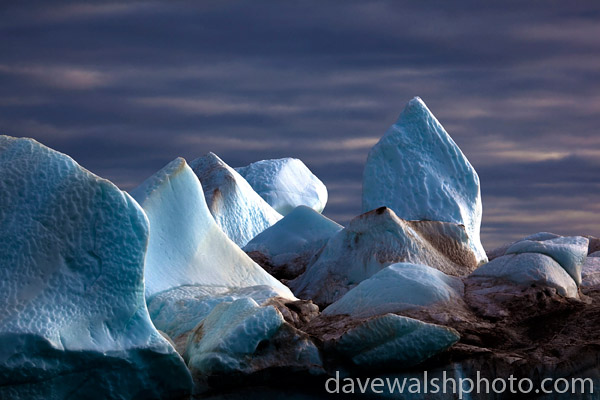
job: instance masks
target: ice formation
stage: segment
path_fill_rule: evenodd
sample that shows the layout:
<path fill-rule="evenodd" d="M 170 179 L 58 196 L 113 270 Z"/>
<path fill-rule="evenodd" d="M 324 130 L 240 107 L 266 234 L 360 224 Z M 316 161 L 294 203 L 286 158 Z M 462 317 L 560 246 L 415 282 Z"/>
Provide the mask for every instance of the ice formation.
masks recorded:
<path fill-rule="evenodd" d="M 546 236 L 542 237 L 535 237 L 522 240 L 513 244 L 506 250 L 505 254 L 535 253 L 544 254 L 552 258 L 562 266 L 565 270 L 573 279 L 578 286 L 581 284 L 581 268 L 587 256 L 588 246 L 588 239 L 580 236 L 568 237 L 558 237 L 546 239 Z"/>
<path fill-rule="evenodd" d="M 423 322 L 411 318 L 390 314 L 386 314 L 369 320 L 346 332 L 337 341 L 335 349 L 346 357 L 350 358 L 355 365 L 368 368 L 389 366 L 406 368 L 420 363 L 433 356 L 447 349 L 459 340 L 460 336 L 454 329 Z"/>
<path fill-rule="evenodd" d="M 303 205 L 311 208 L 320 213 L 325 207 L 328 197 L 328 193 L 325 186 L 307 167 L 301 160 L 293 158 L 282 158 L 284 159 L 264 160 L 253 163 L 245 167 L 235 168 L 240 173 L 258 194 L 279 213 L 285 216 L 297 207 Z"/>
<path fill-rule="evenodd" d="M 600 252 L 597 253 L 599 254 L 595 256 L 591 255 L 587 257 L 582 267 L 582 287 L 594 287 L 600 285 Z"/>
<path fill-rule="evenodd" d="M 537 253 L 524 253 L 520 254 L 512 254 L 499 257 L 480 267 L 471 274 L 471 277 L 483 278 L 500 279 L 511 282 L 515 284 L 527 287 L 533 284 L 544 287 L 551 287 L 556 289 L 562 296 L 575 298 L 578 297 L 578 289 L 576 284 L 572 277 L 552 258 L 546 255 Z M 501 287 L 500 282 L 496 286 Z"/>
<path fill-rule="evenodd" d="M 348 314 L 354 317 L 364 318 L 387 313 L 397 312 L 418 307 L 451 302 L 461 298 L 464 290 L 464 285 L 459 278 L 449 276 L 433 268 L 427 266 L 405 263 L 397 263 L 385 268 L 349 291 L 340 299 L 323 310 L 323 314 L 328 315 Z"/>
<path fill-rule="evenodd" d="M 214 219 L 226 235 L 240 247 L 244 247 L 247 243 L 257 235 L 280 220 L 282 216 L 260 197 L 240 174 L 230 167 L 212 152 L 190 162 L 190 166 L 201 182 L 208 208 Z"/>
<path fill-rule="evenodd" d="M 325 246 L 317 259 L 308 266 L 305 273 L 288 284 L 299 298 L 308 298 L 323 306 L 329 305 L 340 298 L 350 289 L 387 266 L 399 262 L 405 262 L 427 265 L 451 275 L 466 275 L 476 267 L 477 261 L 474 254 L 468 245 L 464 227 L 454 224 L 429 221 L 405 221 L 397 217 L 392 210 L 383 207 L 357 217 L 350 222 L 347 227 L 332 237 Z"/>
<path fill-rule="evenodd" d="M 207 207 L 200 182 L 183 158 L 177 158 L 148 179 L 131 193 L 143 208 L 150 222 L 150 234 L 145 267 L 146 295 L 149 298 L 160 292 L 184 285 L 203 285 L 233 288 L 261 285 L 271 286 L 283 297 L 294 298 L 288 288 L 267 273 L 247 256 L 240 248 L 227 237 L 215 222 Z"/>
<path fill-rule="evenodd" d="M 274 276 L 282 275 L 284 278 L 295 277 L 302 273 L 305 266 L 318 251 L 326 244 L 330 237 L 342 230 L 342 226 L 306 206 L 299 206 L 274 225 L 261 233 L 248 243 L 243 250 L 247 253 L 260 253 L 265 259 L 266 263 L 272 267 Z"/>
<path fill-rule="evenodd" d="M 428 220 L 449 222 L 465 225 L 469 238 L 469 242 L 480 263 L 488 260 L 480 241 L 480 229 L 482 209 L 479 178 L 475 170 L 456 144 L 420 98 L 416 97 L 409 102 L 395 124 L 391 126 L 385 134 L 369 153 L 363 176 L 363 213 L 384 206 L 394 210 L 399 217 L 408 220 Z"/>
<path fill-rule="evenodd" d="M 243 371 L 247 368 L 249 360 L 256 351 L 261 342 L 269 340 L 280 328 L 284 323 L 284 318 L 278 310 L 271 306 L 261 307 L 253 300 L 249 298 L 242 298 L 229 303 L 222 303 L 216 306 L 189 338 L 184 356 L 193 372 L 205 375 L 210 375 Z"/>
<path fill-rule="evenodd" d="M 230 288 L 215 286 L 186 285 L 177 287 L 160 293 L 150 299 L 148 303 L 148 308 L 152 321 L 157 329 L 164 332 L 172 338 L 177 345 L 177 349 L 183 351 L 181 344 L 199 323 L 220 303 L 231 302 L 243 298 L 251 298 L 259 304 L 279 295 L 271 286 L 253 286 L 241 288 Z"/>
<path fill-rule="evenodd" d="M 151 324 L 144 298 L 143 267 L 148 235 L 148 222 L 142 210 L 131 197 L 106 180 L 99 178 L 81 167 L 69 157 L 48 148 L 33 140 L 0 136 L 0 252 L 0 305 L 0 399 L 131 398 L 180 398 L 191 392 L 191 378 L 181 358 Z"/>

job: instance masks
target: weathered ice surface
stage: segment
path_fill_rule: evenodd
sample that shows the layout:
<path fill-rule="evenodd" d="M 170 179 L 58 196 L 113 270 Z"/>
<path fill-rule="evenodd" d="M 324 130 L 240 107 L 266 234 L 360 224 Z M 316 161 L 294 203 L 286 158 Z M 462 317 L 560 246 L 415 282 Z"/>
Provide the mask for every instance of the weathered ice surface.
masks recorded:
<path fill-rule="evenodd" d="M 600 251 L 597 256 L 588 256 L 585 261 L 582 267 L 582 281 L 581 286 L 590 288 L 594 287 L 598 287 L 600 290 Z"/>
<path fill-rule="evenodd" d="M 131 193 L 143 208 L 150 222 L 150 235 L 145 267 L 146 295 L 148 299 L 160 292 L 184 285 L 201 285 L 237 288 L 260 285 L 270 286 L 282 296 L 294 298 L 289 289 L 267 273 L 247 256 L 240 248 L 227 237 L 215 222 L 207 207 L 200 182 L 183 158 L 177 158 L 148 179 Z"/>
<path fill-rule="evenodd" d="M 148 303 L 148 308 L 152 321 L 156 328 L 166 333 L 175 342 L 177 350 L 182 353 L 185 349 L 185 344 L 188 336 L 199 323 L 220 303 L 231 302 L 241 298 L 251 298 L 259 304 L 279 295 L 271 286 L 255 286 L 240 288 L 233 288 L 214 286 L 192 285 L 184 285 L 162 292 L 152 297 Z"/>
<path fill-rule="evenodd" d="M 337 351 L 350 359 L 356 365 L 367 368 L 372 367 L 396 366 L 409 367 L 420 363 L 436 354 L 449 348 L 461 338 L 454 329 L 427 323 L 414 319 L 392 314 L 387 314 L 370 319 L 346 332 L 337 340 L 336 347 Z"/>
<path fill-rule="evenodd" d="M 467 242 L 467 237 L 463 227 L 455 224 L 429 221 L 420 221 L 412 222 L 399 219 L 392 210 L 383 207 L 357 217 L 350 221 L 347 227 L 332 237 L 328 242 L 317 259 L 308 266 L 304 274 L 288 283 L 299 298 L 311 299 L 322 307 L 327 306 L 342 297 L 347 291 L 387 266 L 399 262 L 428 265 L 450 275 L 466 275 L 476 268 L 477 261 Z"/>
<path fill-rule="evenodd" d="M 244 370 L 261 342 L 268 340 L 275 334 L 284 323 L 284 318 L 278 310 L 271 306 L 261 307 L 253 300 L 249 298 L 242 298 L 229 303 L 222 303 L 216 306 L 189 338 L 184 356 L 192 370 L 207 375 Z"/>
<path fill-rule="evenodd" d="M 258 195 L 241 175 L 221 160 L 218 156 L 211 152 L 190 162 L 190 166 L 201 182 L 208 208 L 218 225 L 228 237 L 240 247 L 244 247 L 247 243 L 257 235 L 283 217 Z"/>
<path fill-rule="evenodd" d="M 302 273 L 309 262 L 323 247 L 331 237 L 344 228 L 342 226 L 306 206 L 299 206 L 271 227 L 262 232 L 247 244 L 243 250 L 272 274 L 278 278 L 293 279 Z"/>
<path fill-rule="evenodd" d="M 311 208 L 320 213 L 325 207 L 328 197 L 328 193 L 325 186 L 307 167 L 301 160 L 293 158 L 284 158 L 282 159 L 264 160 L 253 163 L 245 167 L 236 168 L 236 172 L 240 173 L 258 194 L 279 213 L 285 216 L 297 207 L 303 205 Z"/>
<path fill-rule="evenodd" d="M 363 176 L 363 213 L 384 206 L 394 210 L 399 217 L 408 220 L 428 220 L 450 222 L 464 225 L 469 237 L 469 242 L 480 263 L 488 260 L 480 241 L 480 228 L 482 212 L 479 177 L 470 163 L 453 140 L 420 98 L 416 97 L 408 103 L 395 124 L 391 126 L 385 134 L 369 153 Z"/>
<path fill-rule="evenodd" d="M 143 274 L 144 256 L 148 239 L 148 222 L 142 210 L 131 197 L 106 180 L 99 178 L 81 167 L 69 157 L 48 148 L 33 140 L 0 136 L 0 286 L 0 305 L 0 399 L 128 399 L 132 398 L 167 399 L 183 398 L 191 392 L 191 378 L 181 358 L 152 325 L 145 305 Z"/>
<path fill-rule="evenodd" d="M 552 258 L 562 266 L 565 270 L 573 279 L 578 286 L 581 284 L 581 268 L 587 256 L 588 250 L 588 239 L 580 236 L 562 237 L 547 239 L 526 239 L 515 243 L 508 248 L 505 254 L 511 254 L 534 253 L 544 254 Z"/>
<path fill-rule="evenodd" d="M 435 305 L 440 305 L 455 302 L 462 297 L 464 286 L 459 278 L 446 275 L 442 272 L 428 266 L 405 263 L 399 263 L 388 266 L 346 293 L 343 297 L 323 310 L 323 314 L 328 315 L 348 314 L 354 317 L 365 318 L 382 314 Z"/>
<path fill-rule="evenodd" d="M 491 279 L 495 281 L 494 286 L 489 289 L 490 291 L 503 289 L 502 280 L 524 287 L 534 284 L 544 287 L 550 287 L 556 289 L 560 295 L 574 298 L 578 297 L 578 289 L 576 283 L 568 273 L 552 258 L 543 254 L 535 253 L 525 253 L 521 254 L 512 254 L 499 257 L 480 267 L 471 274 L 471 277 Z"/>
<path fill-rule="evenodd" d="M 252 298 L 242 298 L 231 302 L 225 302 L 217 305 L 209 315 L 200 323 L 189 337 L 184 355 L 193 374 L 200 380 L 202 377 L 232 375 L 234 380 L 236 376 L 250 375 L 271 368 L 286 368 L 291 371 L 301 369 L 318 373 L 322 373 L 322 365 L 318 349 L 307 335 L 286 323 L 284 317 L 274 305 L 259 306 Z"/>

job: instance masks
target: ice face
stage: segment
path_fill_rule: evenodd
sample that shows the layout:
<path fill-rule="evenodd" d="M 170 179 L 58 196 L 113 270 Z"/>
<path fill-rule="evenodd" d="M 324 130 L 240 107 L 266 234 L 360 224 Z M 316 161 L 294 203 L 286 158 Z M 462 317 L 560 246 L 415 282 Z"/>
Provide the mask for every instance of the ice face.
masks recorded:
<path fill-rule="evenodd" d="M 327 242 L 330 238 L 341 230 L 342 226 L 306 206 L 299 206 L 281 220 L 258 235 L 244 247 L 245 253 L 258 252 L 269 258 L 269 263 L 277 268 L 285 268 L 289 270 L 296 268 L 303 268 L 309 261 Z M 294 271 L 288 271 L 292 276 Z"/>
<path fill-rule="evenodd" d="M 582 267 L 582 287 L 594 287 L 600 285 L 600 252 L 598 252 L 598 256 L 588 256 L 585 261 Z"/>
<path fill-rule="evenodd" d="M 459 335 L 454 329 L 422 322 L 411 318 L 390 314 L 386 314 L 369 320 L 343 334 L 337 341 L 336 350 L 352 359 L 353 363 L 364 368 L 390 366 L 406 368 L 418 364 L 450 347 L 460 339 Z"/>
<path fill-rule="evenodd" d="M 244 251 L 248 252 L 253 251 L 259 251 L 272 257 L 274 257 L 285 254 L 298 254 L 303 252 L 309 247 L 322 247 L 329 238 L 340 231 L 343 227 L 335 222 L 318 213 L 306 206 L 299 206 L 274 225 L 261 233 L 251 241 L 244 247 Z"/>
<path fill-rule="evenodd" d="M 290 158 L 282 158 L 284 159 L 264 160 L 253 163 L 245 167 L 235 168 L 240 173 L 258 194 L 279 213 L 284 216 L 288 214 L 298 206 L 307 206 L 320 213 L 325 207 L 328 196 L 326 187 L 306 166 L 301 160 Z"/>
<path fill-rule="evenodd" d="M 429 306 L 435 304 L 446 303 L 461 298 L 464 291 L 464 286 L 459 278 L 449 276 L 433 268 L 427 266 L 405 263 L 398 263 L 387 267 L 361 283 L 347 293 L 339 300 L 323 310 L 323 314 L 330 315 L 348 314 L 354 317 L 364 318 L 392 312 L 397 312 L 421 306 Z"/>
<path fill-rule="evenodd" d="M 494 278 L 498 278 L 512 282 L 518 285 L 529 286 L 534 283 L 540 286 L 552 287 L 556 289 L 558 293 L 566 297 L 578 298 L 578 289 L 576 283 L 560 264 L 550 257 L 543 254 L 535 253 L 525 253 L 521 254 L 514 254 L 501 256 L 480 267 L 471 274 L 472 277 Z"/>
<path fill-rule="evenodd" d="M 276 211 L 257 194 L 241 175 L 229 166 L 213 153 L 209 153 L 190 162 L 190 166 L 200 180 L 209 210 L 217 224 L 229 238 L 235 242 L 239 247 L 243 247 L 257 235 L 280 220 L 282 216 Z"/>
<path fill-rule="evenodd" d="M 0 245 L 0 305 L 0 398 L 25 399 L 100 398 L 134 398 L 146 394 L 151 397 L 177 398 L 191 391 L 191 378 L 180 357 L 155 329 L 150 320 L 144 297 L 143 267 L 148 235 L 148 222 L 142 210 L 131 197 L 106 180 L 99 178 L 81 167 L 69 157 L 48 148 L 33 140 L 0 136 Z"/>
<path fill-rule="evenodd" d="M 408 222 L 398 218 L 391 209 L 381 208 L 362 215 L 352 220 L 346 228 L 331 237 L 317 259 L 308 266 L 304 274 L 288 283 L 298 297 L 311 299 L 321 306 L 326 306 L 337 300 L 353 287 L 389 265 L 399 262 L 407 262 L 427 265 L 451 275 L 466 275 L 476 267 L 477 261 L 467 242 L 467 238 L 463 227 L 454 224 L 429 221 Z"/>
<path fill-rule="evenodd" d="M 255 263 L 234 243 L 227 237 L 215 222 L 207 207 L 200 182 L 183 158 L 177 158 L 131 192 L 145 211 L 150 223 L 150 235 L 145 267 L 146 295 L 148 299 L 160 292 L 184 285 L 203 285 L 236 288 L 259 285 L 271 286 L 283 297 L 294 298 L 289 289 L 267 273 Z"/>
<path fill-rule="evenodd" d="M 148 308 L 151 318 L 156 328 L 168 334 L 176 343 L 180 343 L 180 336 L 190 332 L 220 303 L 231 302 L 241 298 L 251 298 L 259 304 L 279 295 L 271 286 L 254 286 L 234 289 L 225 287 L 192 285 L 194 286 L 182 286 L 159 293 L 149 301 Z"/>
<path fill-rule="evenodd" d="M 249 298 L 242 298 L 229 303 L 222 303 L 216 306 L 213 310 L 202 322 L 188 340 L 184 357 L 193 372 L 206 375 L 244 371 L 247 366 L 247 358 L 255 353 L 260 343 L 269 339 L 275 334 L 284 323 L 284 319 L 280 312 L 272 306 L 261 307 L 253 300 Z"/>
<path fill-rule="evenodd" d="M 420 98 L 416 97 L 410 101 L 395 124 L 391 126 L 382 138 L 370 151 L 363 175 L 363 213 L 384 206 L 394 210 L 399 217 L 408 220 L 428 220 L 450 222 L 464 225 L 469 237 L 471 247 L 476 254 L 479 262 L 488 261 L 480 241 L 480 228 L 482 212 L 479 177 L 474 169 L 456 144 L 429 110 Z"/>
<path fill-rule="evenodd" d="M 534 239 L 522 240 L 513 244 L 507 249 L 505 254 L 537 253 L 544 254 L 552 258 L 562 266 L 565 270 L 573 279 L 578 286 L 581 284 L 581 272 L 582 266 L 587 256 L 588 248 L 588 239 L 580 236 L 572 237 L 557 237 L 546 239 L 546 237 L 534 236 L 537 240 Z"/>

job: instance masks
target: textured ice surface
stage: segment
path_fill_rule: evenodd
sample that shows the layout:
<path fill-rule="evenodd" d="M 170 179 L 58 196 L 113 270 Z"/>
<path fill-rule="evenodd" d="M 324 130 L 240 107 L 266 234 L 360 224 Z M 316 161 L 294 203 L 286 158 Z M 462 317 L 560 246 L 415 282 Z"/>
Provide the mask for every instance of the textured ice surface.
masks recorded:
<path fill-rule="evenodd" d="M 364 367 L 375 367 L 380 368 L 386 366 L 400 367 L 405 368 L 418 364 L 450 347 L 460 339 L 459 335 L 454 329 L 422 322 L 418 320 L 392 314 L 387 314 L 369 320 L 343 334 L 337 341 L 336 350 L 345 356 L 351 359 L 354 364 Z"/>
<path fill-rule="evenodd" d="M 131 193 L 143 208 L 150 222 L 150 236 L 145 267 L 146 297 L 150 298 L 157 293 L 183 285 L 203 285 L 236 288 L 260 285 L 272 286 L 281 296 L 294 298 L 289 289 L 267 273 L 255 263 L 234 243 L 226 236 L 215 222 L 206 205 L 200 182 L 183 158 L 177 158 L 148 179 Z"/>
<path fill-rule="evenodd" d="M 323 314 L 328 315 L 346 314 L 356 317 L 364 318 L 382 314 L 396 312 L 417 307 L 450 302 L 462 297 L 465 287 L 459 278 L 449 276 L 433 268 L 427 266 L 405 263 L 397 263 L 383 269 L 348 292 L 340 299 L 323 310 Z"/>
<path fill-rule="evenodd" d="M 582 281 L 581 285 L 584 287 L 592 287 L 600 285 L 600 257 L 596 256 L 588 256 L 585 261 L 582 267 Z"/>
<path fill-rule="evenodd" d="M 261 233 L 248 243 L 244 248 L 245 253 L 258 252 L 268 257 L 270 264 L 276 267 L 288 265 L 306 264 L 327 242 L 331 237 L 344 228 L 342 226 L 306 206 L 299 206 L 274 225 Z"/>
<path fill-rule="evenodd" d="M 199 323 L 219 304 L 225 302 L 232 302 L 238 299 L 248 297 L 260 304 L 279 294 L 271 286 L 254 286 L 243 288 L 233 288 L 210 286 L 181 286 L 159 293 L 148 302 L 148 307 L 151 318 L 156 328 L 166 333 L 175 340 L 181 335 L 192 330 Z"/>
<path fill-rule="evenodd" d="M 427 265 L 451 275 L 466 275 L 476 267 L 477 261 L 467 242 L 467 237 L 463 227 L 455 224 L 426 221 L 409 222 L 398 218 L 389 208 L 381 208 L 356 217 L 345 228 L 330 239 L 316 260 L 308 266 L 304 274 L 288 283 L 298 297 L 311 299 L 321 306 L 328 305 L 337 300 L 353 287 L 389 265 L 399 262 L 407 262 Z"/>
<path fill-rule="evenodd" d="M 429 110 L 421 99 L 417 97 L 409 102 L 396 122 L 370 151 L 363 175 L 363 213 L 384 206 L 394 210 L 399 217 L 408 220 L 428 220 L 450 222 L 465 225 L 472 247 L 481 263 L 488 260 L 480 241 L 480 229 L 482 210 L 479 179 L 475 170 L 456 144 Z"/>
<path fill-rule="evenodd" d="M 505 254 L 538 253 L 547 255 L 560 264 L 573 279 L 577 285 L 581 285 L 581 268 L 587 256 L 589 239 L 580 236 L 568 237 L 559 237 L 547 239 L 543 236 L 538 236 L 537 239 L 529 239 L 520 241 L 513 244 L 507 249 Z"/>
<path fill-rule="evenodd" d="M 524 237 L 522 240 L 542 241 L 559 238 L 562 236 L 549 232 L 540 232 Z"/>
<path fill-rule="evenodd" d="M 143 265 L 148 236 L 148 222 L 142 210 L 131 197 L 106 180 L 99 178 L 81 167 L 69 157 L 48 148 L 30 139 L 17 139 L 0 135 L 0 285 L 0 305 L 0 399 L 123 398 L 177 398 L 191 390 L 191 378 L 182 360 L 151 324 L 144 298 Z"/>
<path fill-rule="evenodd" d="M 258 194 L 279 213 L 285 216 L 298 206 L 302 205 L 307 206 L 320 213 L 325 207 L 328 197 L 328 193 L 325 186 L 308 168 L 301 160 L 293 158 L 285 158 L 281 159 L 265 160 L 253 163 L 245 167 L 235 168 L 240 173 Z"/>
<path fill-rule="evenodd" d="M 213 153 L 209 153 L 190 162 L 190 166 L 200 180 L 208 207 L 216 222 L 230 239 L 234 241 L 239 247 L 243 247 L 257 235 L 283 217 L 258 195 L 241 175 L 229 166 Z"/>
<path fill-rule="evenodd" d="M 555 288 L 558 293 L 566 297 L 578 298 L 578 291 L 576 283 L 568 273 L 553 259 L 547 255 L 536 253 L 525 253 L 521 254 L 512 254 L 499 257 L 480 267 L 471 274 L 472 277 L 495 278 L 499 278 L 513 282 L 518 285 L 529 286 L 532 284 Z"/>
<path fill-rule="evenodd" d="M 253 300 L 249 298 L 242 298 L 229 303 L 219 303 L 189 337 L 184 357 L 187 361 L 189 366 L 194 373 L 209 375 L 245 370 L 252 356 L 256 351 L 261 342 L 269 340 L 279 329 L 284 324 L 284 319 L 280 312 L 272 306 L 261 307 Z"/>

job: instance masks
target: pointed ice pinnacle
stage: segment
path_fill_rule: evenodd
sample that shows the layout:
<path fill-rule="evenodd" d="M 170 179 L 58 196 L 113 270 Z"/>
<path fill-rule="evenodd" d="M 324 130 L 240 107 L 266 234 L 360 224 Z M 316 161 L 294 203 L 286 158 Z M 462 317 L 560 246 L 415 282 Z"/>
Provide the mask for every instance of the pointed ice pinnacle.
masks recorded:
<path fill-rule="evenodd" d="M 146 296 L 150 298 L 159 292 L 185 285 L 205 285 L 229 288 L 239 288 L 258 285 L 266 285 L 272 287 L 284 297 L 294 298 L 288 288 L 267 273 L 255 263 L 234 243 L 227 237 L 215 222 L 207 207 L 200 182 L 183 158 L 177 158 L 132 191 L 132 195 L 144 209 L 150 223 L 150 235 L 145 268 Z"/>
<path fill-rule="evenodd" d="M 216 222 L 230 239 L 234 241 L 238 246 L 243 247 L 257 235 L 280 220 L 282 216 L 260 197 L 243 177 L 215 154 L 211 152 L 190 162 L 190 167 L 200 180 L 208 207 Z"/>
<path fill-rule="evenodd" d="M 480 228 L 482 212 L 479 177 L 472 166 L 456 144 L 420 98 L 416 97 L 409 102 L 396 122 L 370 151 L 363 175 L 363 212 L 386 206 L 394 210 L 399 217 L 408 220 L 430 220 L 448 222 L 465 225 L 471 246 L 480 263 L 488 260 L 480 241 Z"/>

